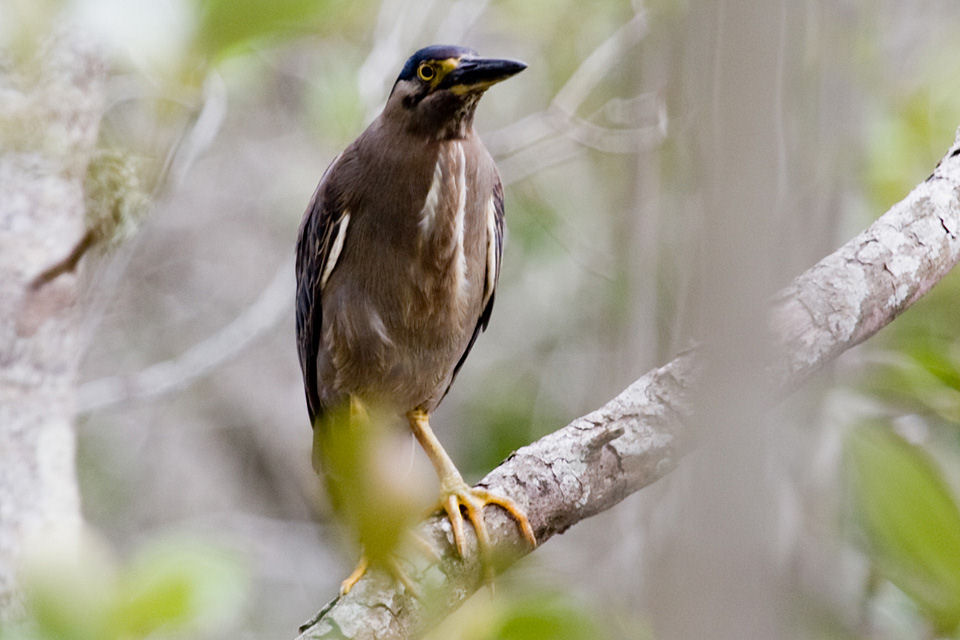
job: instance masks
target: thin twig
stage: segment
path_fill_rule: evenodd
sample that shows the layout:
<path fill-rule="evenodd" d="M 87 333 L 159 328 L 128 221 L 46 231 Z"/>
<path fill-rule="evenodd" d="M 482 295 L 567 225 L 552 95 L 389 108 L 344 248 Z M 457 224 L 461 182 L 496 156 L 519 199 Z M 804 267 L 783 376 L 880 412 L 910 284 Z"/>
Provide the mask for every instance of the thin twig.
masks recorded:
<path fill-rule="evenodd" d="M 28 289 L 35 291 L 60 276 L 66 273 L 75 271 L 80 260 L 94 243 L 94 232 L 91 230 L 87 230 L 80 240 L 76 243 L 68 255 L 53 265 L 47 268 L 37 275 L 30 283 Z"/>
<path fill-rule="evenodd" d="M 175 358 L 154 364 L 134 374 L 107 377 L 83 384 L 78 391 L 78 412 L 85 413 L 123 402 L 150 397 L 184 388 L 216 367 L 238 355 L 252 342 L 276 324 L 288 311 L 292 304 L 293 259 L 289 258 L 277 271 L 273 279 L 256 300 L 229 324 L 205 340 L 193 346 Z"/>

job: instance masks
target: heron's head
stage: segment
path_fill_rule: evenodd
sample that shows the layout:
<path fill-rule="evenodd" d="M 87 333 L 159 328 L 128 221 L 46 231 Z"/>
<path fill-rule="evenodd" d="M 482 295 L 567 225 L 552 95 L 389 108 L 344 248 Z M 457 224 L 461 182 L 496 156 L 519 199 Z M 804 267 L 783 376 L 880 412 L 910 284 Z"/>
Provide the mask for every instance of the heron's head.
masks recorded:
<path fill-rule="evenodd" d="M 462 137 L 469 130 L 478 100 L 489 87 L 516 74 L 527 67 L 523 62 L 507 59 L 482 58 L 472 49 L 451 45 L 433 45 L 419 50 L 407 60 L 395 83 L 384 111 L 385 117 L 400 120 L 408 131 L 440 139 Z"/>

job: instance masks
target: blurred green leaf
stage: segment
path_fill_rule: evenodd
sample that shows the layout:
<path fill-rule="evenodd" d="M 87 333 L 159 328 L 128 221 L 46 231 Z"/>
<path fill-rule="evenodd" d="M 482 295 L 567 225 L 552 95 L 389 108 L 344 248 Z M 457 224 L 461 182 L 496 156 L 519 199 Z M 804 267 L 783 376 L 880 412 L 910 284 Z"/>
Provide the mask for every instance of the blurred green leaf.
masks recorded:
<path fill-rule="evenodd" d="M 571 640 L 596 640 L 604 635 L 591 616 L 564 598 L 553 594 L 540 594 L 529 597 L 513 600 L 503 613 L 499 621 L 488 638 L 500 640 L 553 640 L 560 638 Z"/>
<path fill-rule="evenodd" d="M 354 400 L 326 412 L 314 430 L 314 466 L 323 472 L 331 502 L 339 518 L 346 524 L 372 564 L 382 564 L 395 555 L 410 527 L 419 520 L 435 497 L 430 480 L 417 473 L 418 467 L 411 468 L 407 457 L 397 453 L 404 450 L 409 437 L 404 425 L 397 425 L 397 411 Z"/>
<path fill-rule="evenodd" d="M 939 630 L 953 630 L 960 622 L 960 510 L 936 466 L 926 453 L 903 440 L 884 424 L 873 423 L 855 429 L 846 443 L 846 463 L 857 514 L 866 537 L 873 562 L 883 575 L 912 598 Z"/>
<path fill-rule="evenodd" d="M 940 52 L 927 62 L 921 81 L 915 83 L 912 90 L 890 97 L 870 126 L 867 172 L 866 176 L 870 199 L 882 210 L 900 200 L 921 180 L 930 174 L 935 164 L 952 141 L 960 116 L 960 84 L 954 82 L 960 69 L 956 50 Z"/>
<path fill-rule="evenodd" d="M 157 632 L 191 634 L 220 624 L 238 612 L 248 581 L 237 560 L 230 554 L 216 548 L 185 541 L 166 541 L 146 544 L 126 568 L 117 569 L 107 550 L 95 540 L 85 540 L 79 551 L 68 544 L 62 550 L 52 543 L 46 545 L 46 553 L 28 562 L 23 578 L 27 616 L 22 626 L 1 631 L 2 640 L 18 638 L 44 640 L 133 640 L 157 636 Z"/>
<path fill-rule="evenodd" d="M 109 611 L 115 595 L 116 568 L 108 552 L 93 540 L 83 539 L 81 548 L 54 539 L 43 543 L 43 548 L 30 551 L 24 572 L 21 577 L 29 616 L 39 637 L 63 640 L 109 640 Z"/>
<path fill-rule="evenodd" d="M 942 354 L 913 352 L 908 345 L 902 345 L 900 351 L 889 351 L 884 353 L 884 361 L 877 364 L 865 376 L 862 388 L 888 404 L 906 411 L 933 414 L 955 424 L 960 418 L 960 389 L 945 379 L 950 372 L 950 362 Z"/>
<path fill-rule="evenodd" d="M 165 542 L 149 546 L 140 551 L 120 578 L 118 599 L 112 616 L 118 637 L 146 637 L 160 629 L 174 630 L 186 627 L 195 628 L 209 626 L 233 615 L 242 601 L 246 579 L 236 559 L 219 549 L 181 541 L 177 542 Z"/>
<path fill-rule="evenodd" d="M 926 414 L 934 414 L 956 428 L 960 426 L 960 337 L 957 333 L 956 300 L 960 293 L 960 272 L 948 276 L 927 296 L 904 314 L 878 341 L 886 345 L 884 350 L 877 352 L 876 363 L 866 373 L 860 386 L 865 391 L 901 410 Z"/>
<path fill-rule="evenodd" d="M 508 586 L 506 594 L 499 592 L 493 600 L 473 599 L 457 614 L 444 622 L 428 636 L 432 640 L 533 640 L 601 640 L 610 637 L 610 632 L 597 615 L 582 603 L 572 599 L 569 595 L 553 591 Z M 647 637 L 643 630 L 631 629 L 634 638 Z"/>
<path fill-rule="evenodd" d="M 232 49 L 256 39 L 303 34 L 311 29 L 327 6 L 334 3 L 315 0 L 196 0 L 199 16 L 196 37 L 196 47 L 209 58 L 217 58 L 229 53 Z"/>

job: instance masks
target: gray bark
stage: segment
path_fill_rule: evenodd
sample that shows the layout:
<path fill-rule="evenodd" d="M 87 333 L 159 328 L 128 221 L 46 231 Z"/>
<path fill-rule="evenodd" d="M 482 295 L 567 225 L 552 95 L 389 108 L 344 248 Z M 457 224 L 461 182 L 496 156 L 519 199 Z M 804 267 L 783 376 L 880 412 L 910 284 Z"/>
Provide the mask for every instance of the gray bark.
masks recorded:
<path fill-rule="evenodd" d="M 77 539 L 81 521 L 74 460 L 74 391 L 81 352 L 77 300 L 77 280 L 67 260 L 85 238 L 83 182 L 101 118 L 103 69 L 97 56 L 75 37 L 61 34 L 33 60 L 17 64 L 0 59 L 0 343 L 0 620 L 18 615 L 20 607 L 16 576 L 27 549 L 55 536 L 59 545 Z"/>
<path fill-rule="evenodd" d="M 767 379 L 772 391 L 782 393 L 802 383 L 826 363 L 878 331 L 935 285 L 960 259 L 960 137 L 931 176 L 863 232 L 804 273 L 774 297 L 769 317 L 770 337 Z M 704 348 L 682 354 L 668 364 L 645 375 L 600 409 L 521 449 L 485 477 L 480 484 L 514 499 L 527 513 L 540 544 L 583 519 L 611 507 L 631 493 L 654 482 L 674 468 L 693 440 L 687 426 L 698 380 L 710 355 Z M 463 562 L 454 551 L 448 520 L 437 515 L 421 525 L 419 532 L 438 550 L 439 562 L 413 558 L 409 573 L 427 595 L 417 600 L 379 571 L 371 570 L 346 596 L 330 601 L 299 640 L 338 638 L 397 640 L 417 635 L 458 606 L 483 583 L 474 544 Z M 500 509 L 490 508 L 484 515 L 503 568 L 528 551 L 513 520 Z"/>

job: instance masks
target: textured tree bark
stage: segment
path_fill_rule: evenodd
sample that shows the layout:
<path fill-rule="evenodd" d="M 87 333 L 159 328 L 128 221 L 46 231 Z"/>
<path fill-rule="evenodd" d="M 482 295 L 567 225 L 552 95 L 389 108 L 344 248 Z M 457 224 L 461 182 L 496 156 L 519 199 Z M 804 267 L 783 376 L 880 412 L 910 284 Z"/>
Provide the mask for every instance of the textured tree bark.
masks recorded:
<path fill-rule="evenodd" d="M 51 535 L 69 543 L 79 533 L 81 520 L 75 472 L 73 419 L 76 375 L 81 353 L 77 301 L 77 279 L 71 269 L 59 269 L 85 238 L 83 182 L 102 112 L 103 69 L 97 56 L 78 39 L 63 32 L 33 60 L 20 65 L 0 67 L 0 620 L 16 616 L 20 610 L 16 576 L 25 548 Z"/>
<path fill-rule="evenodd" d="M 801 275 L 775 296 L 769 316 L 771 358 L 768 379 L 772 393 L 788 392 L 847 349 L 872 336 L 935 285 L 960 259 L 960 136 L 931 176 L 866 230 Z M 697 381 L 710 354 L 703 348 L 682 354 L 668 364 L 645 375 L 600 409 L 519 450 L 479 483 L 514 499 L 527 512 L 540 544 L 583 519 L 608 508 L 671 471 L 694 440 L 683 425 L 689 419 Z M 441 561 L 415 560 L 409 575 L 420 584 L 427 597 L 415 599 L 378 570 L 367 573 L 347 596 L 331 600 L 302 634 L 300 640 L 339 638 L 397 640 L 413 637 L 453 610 L 481 585 L 482 574 L 473 545 L 465 562 L 456 556 L 447 519 L 433 516 L 418 531 L 437 549 Z M 499 509 L 487 509 L 485 518 L 504 567 L 528 551 L 514 522 Z"/>

